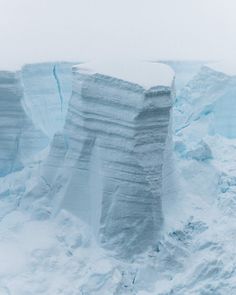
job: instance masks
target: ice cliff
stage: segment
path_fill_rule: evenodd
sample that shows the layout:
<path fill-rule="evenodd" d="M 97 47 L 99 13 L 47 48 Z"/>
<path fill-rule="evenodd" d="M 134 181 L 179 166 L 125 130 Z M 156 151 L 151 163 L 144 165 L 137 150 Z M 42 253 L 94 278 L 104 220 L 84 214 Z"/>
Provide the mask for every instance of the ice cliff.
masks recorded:
<path fill-rule="evenodd" d="M 23 100 L 24 96 L 20 72 L 16 72 L 0 71 L 0 131 L 0 177 L 20 169 L 24 166 L 35 153 L 45 147 L 48 143 L 47 137 L 41 132 L 39 128 L 36 128 L 26 114 L 23 105 Z"/>
<path fill-rule="evenodd" d="M 29 117 L 30 117 L 36 126 L 38 126 L 50 139 L 58 131 L 63 129 L 68 106 L 68 102 L 71 96 L 72 88 L 72 73 L 71 68 L 74 63 L 68 62 L 47 62 L 49 63 L 30 64 L 23 67 L 21 71 L 24 88 L 24 98 L 25 108 Z"/>
<path fill-rule="evenodd" d="M 44 168 L 43 179 L 47 179 L 48 197 L 58 206 L 57 210 L 64 208 L 79 217 L 91 226 L 103 245 L 120 253 L 125 256 L 141 252 L 156 244 L 163 223 L 162 200 L 165 196 L 165 187 L 162 180 L 167 177 L 169 167 L 168 158 L 164 155 L 170 150 L 171 140 L 171 112 L 173 101 L 173 73 L 169 67 L 162 64 L 132 63 L 121 63 L 116 66 L 105 63 L 96 63 L 73 67 L 73 94 L 70 100 L 63 134 L 56 134 L 54 138 L 49 156 Z M 41 196 L 42 186 L 38 185 L 37 190 Z M 168 186 L 171 186 L 170 180 Z"/>
<path fill-rule="evenodd" d="M 60 62 L 55 63 L 50 63 L 26 65 L 20 70 L 14 71 L 0 71 L 0 107 L 1 116 L 0 125 L 1 131 L 0 138 L 1 144 L 0 175 L 2 176 L 14 171 L 21 169 L 26 165 L 35 154 L 44 148 L 47 147 L 53 136 L 58 130 L 62 130 L 66 116 L 68 101 L 71 95 L 72 87 L 72 70 L 71 72 L 72 63 Z"/>

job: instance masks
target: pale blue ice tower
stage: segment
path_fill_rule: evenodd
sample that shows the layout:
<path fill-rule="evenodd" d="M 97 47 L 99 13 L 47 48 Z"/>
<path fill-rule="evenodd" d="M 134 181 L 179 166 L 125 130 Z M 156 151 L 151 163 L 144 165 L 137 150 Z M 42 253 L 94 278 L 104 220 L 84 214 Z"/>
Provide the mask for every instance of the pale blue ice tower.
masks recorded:
<path fill-rule="evenodd" d="M 113 62 L 108 63 L 101 62 L 73 67 L 73 93 L 70 101 L 64 130 L 62 134 L 56 134 L 45 170 L 50 186 L 56 188 L 49 195 L 57 201 L 57 210 L 64 209 L 68 210 L 83 220 L 91 226 L 98 240 L 107 248 L 114 250 L 121 255 L 126 257 L 132 254 L 139 253 L 156 244 L 163 223 L 162 200 L 165 196 L 163 182 L 167 184 L 169 164 L 167 155 L 170 151 L 171 125 L 171 113 L 173 97 L 173 72 L 168 66 L 161 64 L 155 64 L 140 62 Z"/>

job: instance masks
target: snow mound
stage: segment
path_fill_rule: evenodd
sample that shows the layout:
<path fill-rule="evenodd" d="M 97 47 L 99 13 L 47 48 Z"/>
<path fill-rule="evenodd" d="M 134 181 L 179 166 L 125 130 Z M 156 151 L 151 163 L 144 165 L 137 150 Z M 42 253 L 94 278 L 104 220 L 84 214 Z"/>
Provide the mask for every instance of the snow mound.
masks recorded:
<path fill-rule="evenodd" d="M 153 87 L 158 86 L 166 86 L 170 87 L 172 85 L 174 77 L 174 73 L 172 69 L 168 66 L 164 64 L 160 63 L 156 63 L 140 61 L 130 60 L 119 60 L 114 59 L 110 60 L 97 60 L 82 64 L 83 65 L 74 66 L 73 69 L 74 71 L 78 71 L 85 74 L 99 74 L 108 76 L 112 77 L 133 83 L 141 86 L 147 90 Z"/>

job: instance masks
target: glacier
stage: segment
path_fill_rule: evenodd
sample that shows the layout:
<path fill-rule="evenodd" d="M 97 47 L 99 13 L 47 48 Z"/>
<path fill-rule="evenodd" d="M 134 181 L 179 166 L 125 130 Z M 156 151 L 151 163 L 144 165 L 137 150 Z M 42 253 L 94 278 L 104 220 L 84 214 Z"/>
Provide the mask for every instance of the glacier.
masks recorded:
<path fill-rule="evenodd" d="M 49 94 L 40 92 L 41 84 L 29 76 L 28 84 L 28 110 L 24 104 L 25 96 L 20 73 L 1 72 L 0 94 L 1 112 L 0 123 L 3 131 L 0 135 L 3 173 L 0 178 L 0 290 L 3 295 L 47 294 L 84 295 L 232 295 L 236 294 L 235 273 L 236 259 L 235 246 L 236 171 L 235 167 L 236 143 L 234 128 L 234 111 L 235 71 L 217 63 L 206 63 L 192 66 L 180 61 L 176 70 L 176 100 L 172 84 L 173 74 L 169 67 L 163 64 L 152 65 L 150 80 L 145 68 L 139 72 L 140 65 L 131 68 L 119 62 L 114 72 L 114 64 L 85 63 L 73 67 L 73 89 L 71 98 L 67 99 L 62 119 L 61 114 L 61 99 L 56 87 L 44 86 L 54 90 L 53 100 L 49 104 L 44 103 Z M 120 195 L 113 190 L 117 185 L 124 195 L 130 193 L 124 181 L 133 179 L 135 166 L 131 166 L 132 161 L 143 167 L 142 181 L 147 177 L 141 186 L 148 191 L 140 196 L 151 196 L 160 185 L 163 192 L 156 194 L 162 204 L 154 209 L 158 223 L 154 222 L 149 213 L 152 209 L 138 211 L 141 219 L 152 223 L 153 227 L 145 228 L 145 224 L 132 224 L 132 218 L 125 225 L 134 227 L 127 234 L 124 222 L 126 217 L 118 222 L 117 215 L 129 212 L 130 218 L 139 204 L 124 204 L 124 211 L 119 208 Z M 22 149 L 14 149 L 15 138 L 19 136 L 23 142 L 27 142 L 21 131 L 25 132 L 31 130 L 30 137 L 35 145 L 30 150 L 33 156 L 23 161 Z M 155 147 L 159 146 L 160 123 L 157 116 L 151 116 L 152 112 L 162 114 L 161 102 L 169 102 L 168 111 L 162 118 L 164 123 L 162 148 L 155 154 Z M 46 120 L 47 108 L 53 109 L 55 104 L 56 115 L 51 117 L 53 124 L 49 132 L 45 132 L 52 121 Z M 38 96 L 42 98 L 44 117 L 37 113 L 38 106 L 31 102 Z M 59 82 L 65 78 L 66 89 L 70 88 L 69 76 L 71 70 L 69 65 L 63 78 L 59 76 Z M 48 73 L 39 76 L 48 81 L 55 73 L 53 62 Z M 153 166 L 155 176 L 161 171 L 161 179 L 152 179 L 148 173 Z M 36 145 L 35 134 L 40 134 L 40 146 Z M 21 125 L 16 119 L 18 113 L 26 125 Z M 33 65 L 36 72 L 41 73 L 40 65 Z M 161 159 L 163 165 L 161 170 L 155 164 Z M 3 137 L 12 130 L 10 141 Z M 144 129 L 152 123 L 157 129 Z M 70 90 L 65 90 L 63 97 L 69 97 Z M 124 134 L 126 139 L 114 137 L 118 134 Z M 134 148 L 135 154 L 129 154 L 129 147 Z M 115 207 L 108 214 L 107 210 L 111 204 Z M 35 85 L 32 90 L 30 78 L 34 80 Z M 152 139 L 155 145 L 145 145 Z M 119 148 L 117 153 L 112 153 L 112 148 Z M 16 158 L 20 165 L 12 166 Z M 117 157 L 128 165 L 122 166 Z M 11 150 L 15 158 L 6 153 Z M 124 149 L 128 156 L 123 158 Z M 124 180 L 116 178 L 125 175 Z M 117 234 L 121 229 L 123 236 Z M 116 176 L 114 181 L 109 175 Z M 129 103 L 134 107 L 128 109 Z M 155 75 L 155 67 L 159 73 Z M 3 148 L 7 142 L 8 148 Z"/>

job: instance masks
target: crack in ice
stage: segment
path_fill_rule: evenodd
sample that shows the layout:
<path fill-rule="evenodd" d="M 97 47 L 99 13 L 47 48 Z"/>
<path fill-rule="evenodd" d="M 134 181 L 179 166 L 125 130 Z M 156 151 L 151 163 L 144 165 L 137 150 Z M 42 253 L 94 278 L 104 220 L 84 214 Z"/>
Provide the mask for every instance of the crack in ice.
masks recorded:
<path fill-rule="evenodd" d="M 56 65 L 54 65 L 53 68 L 53 75 L 55 79 L 57 86 L 59 96 L 60 100 L 61 108 L 61 114 L 63 110 L 63 101 L 64 101 L 61 88 L 60 82 L 59 78 L 57 74 Z"/>

